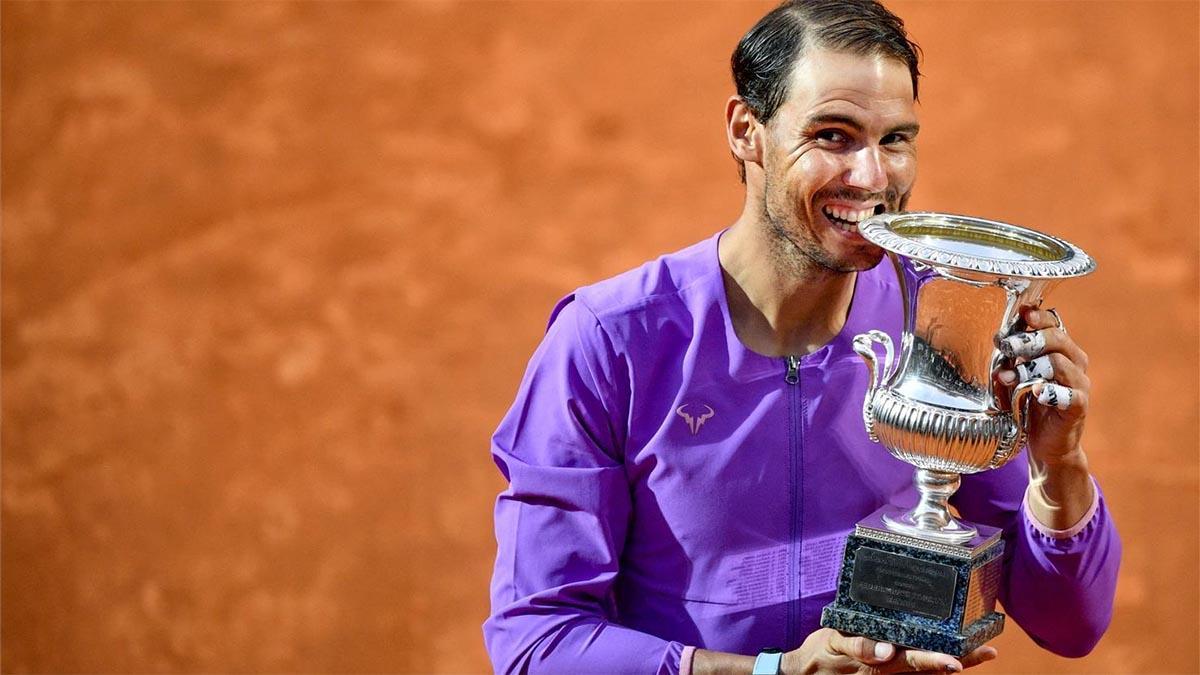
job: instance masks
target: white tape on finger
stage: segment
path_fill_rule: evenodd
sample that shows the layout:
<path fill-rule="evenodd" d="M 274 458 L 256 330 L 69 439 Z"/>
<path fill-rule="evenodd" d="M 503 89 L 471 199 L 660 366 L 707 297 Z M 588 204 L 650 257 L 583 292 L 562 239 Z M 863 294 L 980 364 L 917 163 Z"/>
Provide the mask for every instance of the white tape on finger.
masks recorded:
<path fill-rule="evenodd" d="M 1070 407 L 1073 396 L 1073 390 L 1065 386 L 1053 383 L 1046 383 L 1041 389 L 1037 397 L 1038 402 L 1043 405 L 1049 407 L 1053 407 L 1059 410 L 1065 410 Z"/>
<path fill-rule="evenodd" d="M 1045 348 L 1045 337 L 1040 331 L 1018 333 L 1003 339 L 999 346 L 1001 352 L 1008 358 L 1029 358 L 1041 355 Z"/>
<path fill-rule="evenodd" d="M 1015 365 L 1021 383 L 1034 378 L 1053 379 L 1054 375 L 1054 370 L 1049 355 L 1039 357 L 1029 362 Z"/>

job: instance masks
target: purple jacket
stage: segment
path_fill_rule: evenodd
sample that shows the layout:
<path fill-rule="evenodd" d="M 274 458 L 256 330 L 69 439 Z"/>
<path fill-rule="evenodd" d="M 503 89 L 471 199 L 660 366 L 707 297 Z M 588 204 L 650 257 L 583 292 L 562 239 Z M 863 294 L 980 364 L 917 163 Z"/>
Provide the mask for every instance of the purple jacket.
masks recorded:
<path fill-rule="evenodd" d="M 765 647 L 796 648 L 818 625 L 821 608 L 831 602 L 845 538 L 856 523 L 886 502 L 914 506 L 913 469 L 867 438 L 860 413 L 868 372 L 851 347 L 852 336 L 875 327 L 899 342 L 902 320 L 896 277 L 889 263 L 859 274 L 846 325 L 830 343 L 795 362 L 760 355 L 745 348 L 733 331 L 717 255 L 717 236 L 570 295 L 555 307 L 546 336 L 532 358 L 514 403 L 493 437 L 492 456 L 510 485 L 497 499 L 495 518 L 498 552 L 491 588 L 492 612 L 483 629 L 494 668 L 501 672 L 677 673 L 685 645 L 752 655 Z M 1121 545 L 1103 503 L 1075 535 L 1053 537 L 1031 522 L 1021 507 L 1027 480 L 1026 460 L 1016 459 L 1000 469 L 965 477 L 953 502 L 967 520 L 1003 527 L 1007 553 L 1001 601 L 1008 614 L 1042 646 L 1064 656 L 1088 653 L 1109 624 Z"/>

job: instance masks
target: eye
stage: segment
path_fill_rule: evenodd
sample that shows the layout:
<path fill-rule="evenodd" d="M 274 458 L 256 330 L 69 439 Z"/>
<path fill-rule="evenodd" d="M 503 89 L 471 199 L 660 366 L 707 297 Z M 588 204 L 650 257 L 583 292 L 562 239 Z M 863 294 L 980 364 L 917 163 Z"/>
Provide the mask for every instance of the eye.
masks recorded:
<path fill-rule="evenodd" d="M 911 142 L 911 138 L 907 134 L 897 133 L 887 134 L 880 142 L 884 145 L 894 145 Z"/>
<path fill-rule="evenodd" d="M 818 140 L 835 144 L 842 144 L 849 141 L 849 136 L 841 130 L 835 129 L 824 129 L 817 132 L 813 136 Z"/>

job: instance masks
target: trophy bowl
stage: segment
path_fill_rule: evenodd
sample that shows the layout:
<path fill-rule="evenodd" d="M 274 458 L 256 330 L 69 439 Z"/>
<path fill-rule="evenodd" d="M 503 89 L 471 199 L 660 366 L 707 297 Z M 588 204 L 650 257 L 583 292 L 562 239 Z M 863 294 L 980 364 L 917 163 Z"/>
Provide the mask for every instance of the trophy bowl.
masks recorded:
<path fill-rule="evenodd" d="M 917 468 L 915 482 L 922 501 L 908 512 L 884 514 L 884 522 L 894 531 L 948 543 L 964 543 L 976 535 L 975 529 L 952 518 L 946 503 L 958 486 L 958 476 L 1000 467 L 1014 457 L 1024 442 L 1024 418 L 1029 395 L 1037 380 L 1019 384 L 1005 401 L 995 394 L 993 375 L 1000 363 L 999 340 L 1021 328 L 1020 309 L 1038 304 L 1060 280 L 1089 274 L 1096 266 L 1089 256 L 1070 242 L 1032 230 L 996 221 L 944 213 L 918 212 L 876 215 L 860 224 L 861 236 L 884 249 L 896 269 L 904 305 L 904 328 L 898 358 L 890 337 L 879 330 L 856 336 L 853 346 L 870 370 L 870 384 L 862 409 L 869 437 L 885 446 L 895 457 Z M 875 351 L 875 344 L 884 348 L 882 362 Z"/>
<path fill-rule="evenodd" d="M 1096 263 L 1080 249 L 1062 239 L 1001 222 L 944 213 L 916 212 L 873 216 L 858 225 L 861 235 L 885 250 L 897 273 L 905 317 L 899 351 L 885 332 L 874 330 L 856 336 L 853 345 L 869 370 L 869 387 L 862 406 L 866 432 L 897 458 L 914 466 L 919 503 L 910 510 L 888 504 L 858 523 L 847 540 L 835 600 L 823 609 L 821 625 L 910 647 L 963 656 L 1003 631 L 1004 616 L 995 610 L 1002 573 L 1003 542 L 999 528 L 962 522 L 951 515 L 948 500 L 959 487 L 960 475 L 998 468 L 1014 458 L 1023 444 L 1030 394 L 1041 380 L 1035 378 L 998 392 L 993 375 L 1003 364 L 999 340 L 1025 329 L 1020 310 L 1039 305 L 1046 294 L 1061 280 L 1091 273 Z"/>

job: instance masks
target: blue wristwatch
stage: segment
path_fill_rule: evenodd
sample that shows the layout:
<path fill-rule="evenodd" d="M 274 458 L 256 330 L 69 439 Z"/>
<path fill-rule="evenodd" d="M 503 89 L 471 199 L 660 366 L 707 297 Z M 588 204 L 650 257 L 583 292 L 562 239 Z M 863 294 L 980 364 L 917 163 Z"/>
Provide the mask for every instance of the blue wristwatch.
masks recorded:
<path fill-rule="evenodd" d="M 781 675 L 781 667 L 783 652 L 779 649 L 769 648 L 761 651 L 756 657 L 752 672 L 752 675 Z"/>

